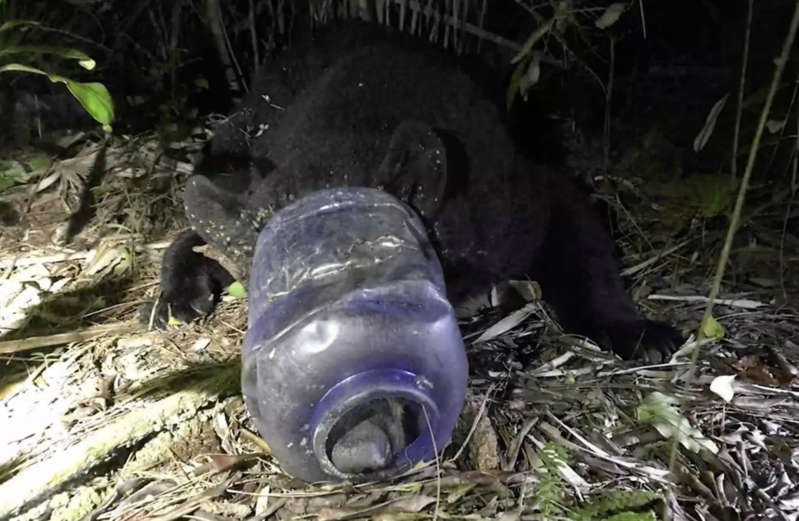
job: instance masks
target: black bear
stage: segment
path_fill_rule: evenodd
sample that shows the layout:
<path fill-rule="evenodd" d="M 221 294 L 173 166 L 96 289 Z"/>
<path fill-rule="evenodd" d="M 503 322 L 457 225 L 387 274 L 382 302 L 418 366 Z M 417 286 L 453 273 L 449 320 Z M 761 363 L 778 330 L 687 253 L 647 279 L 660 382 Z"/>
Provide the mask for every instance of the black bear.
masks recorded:
<path fill-rule="evenodd" d="M 641 318 L 624 288 L 612 253 L 613 244 L 582 192 L 561 174 L 530 163 L 516 148 L 502 122 L 501 113 L 483 90 L 444 53 L 415 42 L 384 38 L 378 42 L 368 38 L 344 52 L 332 52 L 327 46 L 303 61 L 313 69 L 298 86 L 280 78 L 286 70 L 273 68 L 243 107 L 218 129 L 203 169 L 188 180 L 184 196 L 186 213 L 195 233 L 231 259 L 246 280 L 258 232 L 273 213 L 294 200 L 316 190 L 341 185 L 379 187 L 400 198 L 419 213 L 443 264 L 450 301 L 456 305 L 506 279 L 528 277 L 540 282 L 545 300 L 552 304 L 565 328 L 607 343 L 623 358 L 663 359 L 681 340 L 673 327 Z M 219 276 L 209 261 L 175 262 L 200 240 L 189 232 L 170 248 L 161 274 L 165 300 L 180 319 L 200 316 L 212 307 Z"/>

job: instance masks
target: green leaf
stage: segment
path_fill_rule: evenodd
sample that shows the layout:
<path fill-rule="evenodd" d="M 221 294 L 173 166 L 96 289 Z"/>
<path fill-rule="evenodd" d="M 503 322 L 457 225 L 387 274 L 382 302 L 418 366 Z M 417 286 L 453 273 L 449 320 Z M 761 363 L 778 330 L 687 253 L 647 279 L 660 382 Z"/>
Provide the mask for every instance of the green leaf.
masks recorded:
<path fill-rule="evenodd" d="M 575 23 L 573 15 L 571 13 L 572 7 L 571 0 L 561 0 L 555 7 L 554 16 L 556 20 L 554 27 L 557 32 L 562 34 L 567 30 L 569 26 Z"/>
<path fill-rule="evenodd" d="M 36 45 L 13 45 L 0 48 L 0 56 L 12 54 L 46 54 L 58 56 L 67 59 L 77 60 L 80 62 L 90 62 L 92 65 L 88 69 L 90 70 L 94 68 L 94 61 L 86 54 L 79 50 L 73 48 L 58 46 Z"/>
<path fill-rule="evenodd" d="M 110 94 L 104 85 L 96 82 L 86 83 L 77 82 L 70 80 L 65 80 L 68 89 L 90 115 L 97 121 L 103 125 L 104 130 L 110 131 L 110 126 L 114 119 L 114 109 L 112 100 Z"/>
<path fill-rule="evenodd" d="M 585 504 L 572 510 L 576 518 L 594 521 L 603 520 L 612 520 L 617 521 L 626 520 L 633 521 L 654 519 L 649 514 L 635 511 L 643 508 L 655 501 L 662 500 L 662 496 L 655 492 L 644 490 L 606 490 L 598 494 L 587 497 Z"/>
<path fill-rule="evenodd" d="M 26 72 L 50 76 L 48 73 L 40 69 L 19 63 L 10 63 L 0 67 L 0 72 L 8 72 L 13 71 Z M 51 78 L 51 81 L 57 81 Z"/>
<path fill-rule="evenodd" d="M 648 511 L 646 512 L 624 512 L 607 517 L 602 519 L 601 521 L 657 521 L 657 519 L 653 513 Z"/>
<path fill-rule="evenodd" d="M 511 61 L 511 63 L 517 63 L 523 59 L 529 54 L 536 42 L 542 38 L 545 35 L 550 32 L 556 19 L 555 16 L 545 23 L 539 26 L 527 39 L 520 50 Z"/>
<path fill-rule="evenodd" d="M 716 174 L 694 174 L 682 182 L 685 189 L 686 202 L 694 202 L 701 210 L 703 215 L 709 218 L 720 214 L 731 207 L 737 194 L 738 183 L 727 175 L 720 173 Z"/>
<path fill-rule="evenodd" d="M 721 173 L 693 173 L 686 178 L 659 185 L 653 183 L 653 190 L 673 200 L 676 212 L 684 211 L 692 217 L 697 209 L 705 217 L 710 218 L 725 213 L 732 206 L 737 194 L 738 181 L 730 178 L 729 174 Z"/>
<path fill-rule="evenodd" d="M 716 320 L 712 315 L 708 315 L 702 322 L 700 328 L 701 333 L 705 338 L 720 339 L 724 337 L 724 329 L 722 325 L 716 321 Z"/>
<path fill-rule="evenodd" d="M 768 96 L 769 87 L 765 86 L 749 95 L 744 99 L 741 105 L 741 108 L 747 110 L 754 110 L 759 108 L 765 101 Z M 779 85 L 775 94 L 779 94 L 781 90 L 794 84 L 791 82 L 784 82 Z"/>
<path fill-rule="evenodd" d="M 774 134 L 782 130 L 786 124 L 786 120 L 779 120 L 769 119 L 766 123 L 766 127 L 770 134 Z"/>
<path fill-rule="evenodd" d="M 533 51 L 531 54 L 531 58 L 526 72 L 520 77 L 519 88 L 520 92 L 525 99 L 528 91 L 531 87 L 538 83 L 540 76 L 541 51 Z"/>
<path fill-rule="evenodd" d="M 620 16 L 626 9 L 626 3 L 617 2 L 608 6 L 601 15 L 595 22 L 595 26 L 600 29 L 605 29 L 616 23 Z"/>
<path fill-rule="evenodd" d="M 227 293 L 232 296 L 236 298 L 245 298 L 247 294 L 246 290 L 241 282 L 235 280 L 227 289 Z"/>
<path fill-rule="evenodd" d="M 656 391 L 649 394 L 637 408 L 637 413 L 640 421 L 650 424 L 664 437 L 668 439 L 675 439 L 685 448 L 697 454 L 702 448 L 714 454 L 718 453 L 718 447 L 710 440 L 705 437 L 702 432 L 692 426 L 686 417 L 682 416 L 677 407 L 678 399 Z"/>
<path fill-rule="evenodd" d="M 72 94 L 81 104 L 86 111 L 97 121 L 103 125 L 103 129 L 107 132 L 111 130 L 110 124 L 114 121 L 114 107 L 110 94 L 103 84 L 94 82 L 86 83 L 78 82 L 56 74 L 51 74 L 43 70 L 20 63 L 10 63 L 0 67 L 0 72 L 16 71 L 33 73 L 47 76 L 53 82 L 64 83 Z"/>
<path fill-rule="evenodd" d="M 27 159 L 26 164 L 31 171 L 34 171 L 39 169 L 48 167 L 50 165 L 51 161 L 48 156 L 39 154 Z"/>
<path fill-rule="evenodd" d="M 537 453 L 541 463 L 540 474 L 540 481 L 535 492 L 536 498 L 542 519 L 552 519 L 562 517 L 563 512 L 562 499 L 564 484 L 559 472 L 562 467 L 566 465 L 566 461 L 568 454 L 565 448 L 553 442 L 548 442 Z"/>
<path fill-rule="evenodd" d="M 521 79 L 527 69 L 529 58 L 518 63 L 512 74 L 506 94 L 506 110 L 510 111 L 515 97 L 520 90 Z"/>
<path fill-rule="evenodd" d="M 3 23 L 0 27 L 0 33 L 5 31 L 16 27 L 25 26 L 42 26 L 42 23 L 32 20 L 12 20 Z"/>
<path fill-rule="evenodd" d="M 696 153 L 702 150 L 712 135 L 719 115 L 725 106 L 729 94 L 726 94 L 714 104 L 706 118 L 705 124 L 698 134 L 695 138 L 693 144 L 693 149 Z"/>
<path fill-rule="evenodd" d="M 28 180 L 29 174 L 20 162 L 13 160 L 0 162 L 0 192 L 1 192 L 10 187 Z"/>

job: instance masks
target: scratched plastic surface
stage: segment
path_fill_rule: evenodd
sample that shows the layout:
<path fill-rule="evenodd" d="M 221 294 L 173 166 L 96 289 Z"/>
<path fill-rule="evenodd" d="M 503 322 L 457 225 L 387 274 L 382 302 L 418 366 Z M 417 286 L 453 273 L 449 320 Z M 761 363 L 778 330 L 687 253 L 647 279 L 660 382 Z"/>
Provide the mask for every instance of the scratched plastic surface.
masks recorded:
<path fill-rule="evenodd" d="M 468 368 L 462 341 L 445 289 L 441 267 L 420 220 L 411 209 L 392 196 L 375 189 L 349 187 L 316 192 L 277 212 L 259 235 L 250 276 L 248 329 L 242 353 L 242 385 L 245 401 L 259 429 L 285 471 L 308 481 L 377 479 L 395 474 L 417 461 L 430 458 L 448 442 L 463 403 Z M 330 445 L 337 420 L 380 399 L 398 400 L 407 405 L 419 435 L 391 457 L 389 466 L 356 476 L 338 469 L 330 459 Z"/>

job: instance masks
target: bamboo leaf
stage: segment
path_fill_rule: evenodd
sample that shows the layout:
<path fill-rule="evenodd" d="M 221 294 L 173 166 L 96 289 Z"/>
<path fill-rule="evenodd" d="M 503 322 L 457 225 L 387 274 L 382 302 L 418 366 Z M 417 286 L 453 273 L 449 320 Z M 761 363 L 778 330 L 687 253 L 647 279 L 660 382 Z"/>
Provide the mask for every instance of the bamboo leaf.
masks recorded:
<path fill-rule="evenodd" d="M 719 115 L 725 106 L 729 94 L 725 94 L 722 98 L 715 103 L 707 117 L 704 125 L 694 140 L 693 145 L 693 149 L 696 153 L 702 150 L 712 135 Z"/>
<path fill-rule="evenodd" d="M 43 25 L 39 22 L 31 20 L 11 20 L 4 23 L 0 25 L 0 33 L 5 31 L 16 27 L 25 26 L 41 26 Z"/>
<path fill-rule="evenodd" d="M 600 29 L 605 29 L 615 24 L 621 15 L 626 9 L 626 3 L 621 2 L 617 2 L 608 6 L 601 15 L 595 22 L 595 26 Z"/>
<path fill-rule="evenodd" d="M 705 437 L 702 432 L 692 426 L 687 418 L 682 415 L 677 407 L 678 399 L 656 391 L 649 394 L 637 408 L 639 420 L 652 425 L 664 438 L 675 439 L 685 448 L 696 453 L 703 449 L 709 451 L 714 454 L 718 453 L 718 447 L 710 440 Z"/>
<path fill-rule="evenodd" d="M 545 35 L 550 32 L 555 21 L 555 16 L 545 23 L 538 27 L 527 39 L 520 50 L 510 62 L 516 64 L 528 55 L 537 41 L 541 39 Z"/>
<path fill-rule="evenodd" d="M 89 56 L 78 49 L 60 46 L 36 45 L 13 45 L 4 47 L 0 51 L 0 56 L 12 54 L 45 54 L 58 56 L 67 59 L 77 60 L 81 65 L 88 70 L 92 70 L 96 64 Z"/>

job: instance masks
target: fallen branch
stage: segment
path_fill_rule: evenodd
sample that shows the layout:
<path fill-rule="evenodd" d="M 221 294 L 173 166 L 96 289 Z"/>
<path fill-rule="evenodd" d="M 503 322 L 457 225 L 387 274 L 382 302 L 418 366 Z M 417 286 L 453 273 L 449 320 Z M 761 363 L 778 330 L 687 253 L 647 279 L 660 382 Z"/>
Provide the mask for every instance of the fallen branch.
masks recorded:
<path fill-rule="evenodd" d="M 629 277 L 653 265 L 667 256 L 687 245 L 691 241 L 684 241 L 664 251 L 660 252 L 656 255 L 631 267 L 624 269 L 621 273 L 622 277 Z"/>
<path fill-rule="evenodd" d="M 33 349 L 86 341 L 98 336 L 110 333 L 117 335 L 134 331 L 143 327 L 135 321 L 121 323 L 109 324 L 92 326 L 82 330 L 37 337 L 32 337 L 16 340 L 0 341 L 0 354 L 9 354 Z"/>
<path fill-rule="evenodd" d="M 765 303 L 754 300 L 746 299 L 725 299 L 717 298 L 713 300 L 713 304 L 715 304 L 746 309 L 756 309 L 766 305 Z M 708 303 L 710 299 L 704 296 L 687 296 L 667 295 L 654 294 L 647 296 L 648 300 L 674 301 L 689 302 L 697 302 Z"/>

